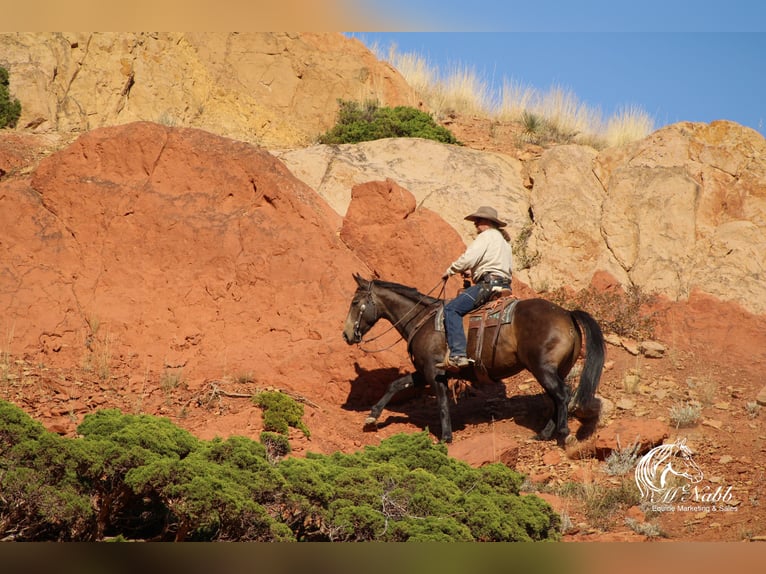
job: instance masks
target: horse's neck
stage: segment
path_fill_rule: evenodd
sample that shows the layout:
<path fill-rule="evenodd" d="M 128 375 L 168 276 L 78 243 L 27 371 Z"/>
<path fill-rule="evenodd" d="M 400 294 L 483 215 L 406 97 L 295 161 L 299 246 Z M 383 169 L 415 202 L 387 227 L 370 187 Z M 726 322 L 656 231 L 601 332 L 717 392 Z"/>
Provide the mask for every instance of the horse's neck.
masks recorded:
<path fill-rule="evenodd" d="M 404 338 L 410 338 L 412 330 L 420 324 L 418 320 L 429 307 L 426 303 L 414 301 L 394 291 L 381 290 L 376 294 L 378 299 L 382 304 L 382 311 L 379 318 L 384 318 L 390 322 Z"/>

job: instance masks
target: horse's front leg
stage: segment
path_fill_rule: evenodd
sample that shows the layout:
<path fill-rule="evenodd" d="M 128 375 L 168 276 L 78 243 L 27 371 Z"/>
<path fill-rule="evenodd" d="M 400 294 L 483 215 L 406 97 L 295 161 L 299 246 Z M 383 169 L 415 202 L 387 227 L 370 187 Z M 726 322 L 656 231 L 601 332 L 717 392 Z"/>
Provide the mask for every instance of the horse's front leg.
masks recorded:
<path fill-rule="evenodd" d="M 414 382 L 413 375 L 409 374 L 392 382 L 383 396 L 372 408 L 369 416 L 365 419 L 364 426 L 364 430 L 375 430 L 377 427 L 377 421 L 382 411 L 396 393 L 409 387 L 413 386 Z"/>
<path fill-rule="evenodd" d="M 440 416 L 441 432 L 441 440 L 445 443 L 452 443 L 452 432 L 450 412 L 450 407 L 447 389 L 448 378 L 444 375 L 434 375 L 429 378 L 437 398 Z"/>

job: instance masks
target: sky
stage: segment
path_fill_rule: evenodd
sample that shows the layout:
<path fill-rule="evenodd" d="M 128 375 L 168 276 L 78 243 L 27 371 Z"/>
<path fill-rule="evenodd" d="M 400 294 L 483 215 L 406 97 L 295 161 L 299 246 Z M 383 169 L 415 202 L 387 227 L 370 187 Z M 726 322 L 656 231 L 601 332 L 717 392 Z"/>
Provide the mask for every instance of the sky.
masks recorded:
<path fill-rule="evenodd" d="M 366 0 L 370 9 L 386 4 L 394 20 L 385 22 L 383 28 L 350 33 L 369 46 L 376 45 L 385 52 L 392 43 L 398 53 L 414 53 L 424 58 L 430 65 L 446 72 L 458 64 L 472 70 L 498 91 L 505 79 L 544 92 L 556 86 L 574 94 L 578 101 L 608 118 L 625 106 L 637 106 L 654 119 L 656 128 L 681 121 L 708 122 L 720 119 L 732 120 L 766 135 L 766 3 L 738 0 L 721 1 L 701 0 L 556 0 L 476 2 L 445 0 Z"/>

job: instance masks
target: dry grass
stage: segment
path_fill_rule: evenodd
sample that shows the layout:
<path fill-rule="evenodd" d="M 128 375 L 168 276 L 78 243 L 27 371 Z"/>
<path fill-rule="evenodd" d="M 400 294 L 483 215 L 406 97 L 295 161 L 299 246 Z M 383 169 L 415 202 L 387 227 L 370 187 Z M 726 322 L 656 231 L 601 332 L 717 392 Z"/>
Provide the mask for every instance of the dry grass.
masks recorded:
<path fill-rule="evenodd" d="M 616 115 L 610 118 L 607 122 L 604 135 L 608 146 L 619 146 L 643 138 L 654 130 L 654 120 L 643 110 L 636 106 L 626 106 L 617 111 Z"/>
<path fill-rule="evenodd" d="M 600 110 L 580 101 L 574 93 L 562 86 L 554 85 L 547 91 L 541 91 L 512 79 L 502 79 L 498 90 L 471 67 L 456 63 L 443 70 L 416 53 L 402 53 L 392 44 L 385 52 L 375 43 L 370 49 L 379 58 L 387 61 L 398 70 L 412 88 L 419 92 L 437 120 L 452 114 L 475 115 L 503 121 L 521 121 L 525 113 L 543 118 L 550 134 L 560 139 L 560 143 L 576 142 L 591 145 L 598 148 L 624 144 L 643 138 L 654 130 L 654 119 L 638 106 L 626 106 L 605 121 Z"/>
<path fill-rule="evenodd" d="M 699 422 L 701 418 L 702 410 L 700 406 L 691 402 L 673 405 L 670 409 L 669 415 L 670 421 L 676 428 L 686 428 L 694 426 Z"/>

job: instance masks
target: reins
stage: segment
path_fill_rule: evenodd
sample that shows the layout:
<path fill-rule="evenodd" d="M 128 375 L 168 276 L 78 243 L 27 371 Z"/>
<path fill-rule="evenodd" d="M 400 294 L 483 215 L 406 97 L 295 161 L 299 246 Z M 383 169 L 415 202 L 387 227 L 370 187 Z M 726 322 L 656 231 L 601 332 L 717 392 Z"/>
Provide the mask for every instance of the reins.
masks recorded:
<path fill-rule="evenodd" d="M 441 285 L 441 288 L 437 296 L 438 299 L 442 299 L 446 291 L 446 280 L 440 280 L 440 282 L 430 289 L 427 294 L 422 294 L 419 300 L 413 304 L 411 308 L 400 318 L 387 329 L 378 335 L 366 340 L 362 339 L 359 343 L 359 348 L 366 353 L 376 353 L 385 351 L 390 349 L 401 340 L 405 339 L 402 335 L 387 347 L 373 350 L 364 348 L 362 344 L 368 344 L 380 338 L 384 335 L 401 324 L 409 316 L 411 312 L 419 306 L 435 289 Z M 373 282 L 370 280 L 370 287 L 368 293 L 368 298 L 374 306 L 374 301 L 372 301 L 372 288 Z M 356 324 L 358 324 L 364 311 L 364 306 L 361 306 L 360 314 Z M 415 333 L 419 330 L 425 322 L 423 319 L 416 328 Z"/>

